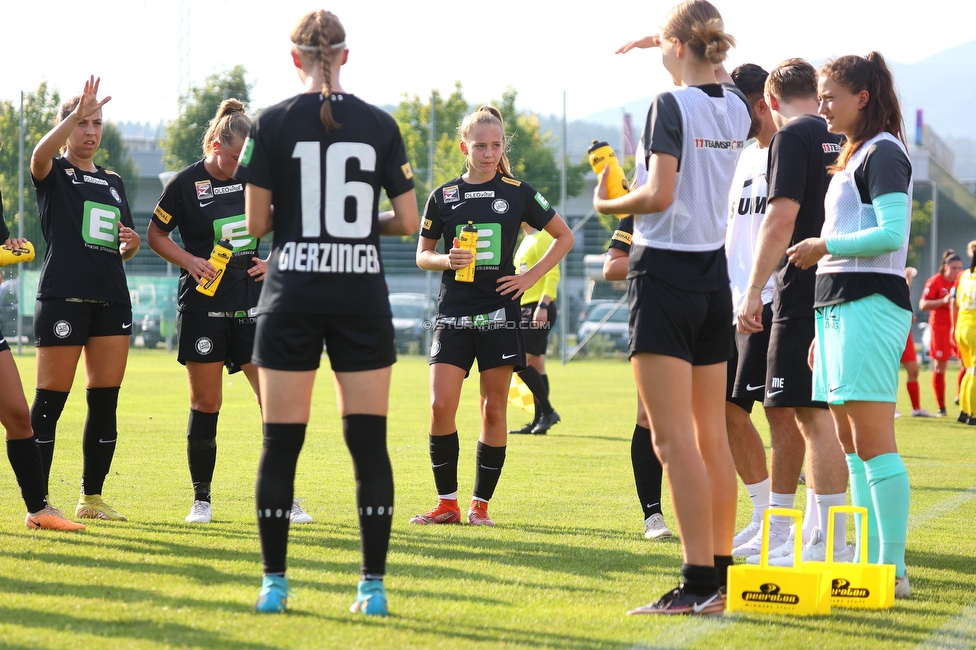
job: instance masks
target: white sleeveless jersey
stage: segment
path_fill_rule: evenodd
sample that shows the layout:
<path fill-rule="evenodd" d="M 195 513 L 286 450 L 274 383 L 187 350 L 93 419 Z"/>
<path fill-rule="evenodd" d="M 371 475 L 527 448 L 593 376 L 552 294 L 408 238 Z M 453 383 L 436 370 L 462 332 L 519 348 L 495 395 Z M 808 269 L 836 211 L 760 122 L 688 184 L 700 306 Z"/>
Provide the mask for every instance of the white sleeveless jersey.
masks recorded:
<path fill-rule="evenodd" d="M 855 172 L 862 163 L 870 147 L 881 140 L 889 140 L 896 143 L 903 153 L 908 156 L 904 146 L 898 139 L 885 131 L 866 142 L 849 160 L 844 170 L 833 175 L 825 197 L 825 220 L 822 232 L 824 238 L 857 232 L 878 226 L 877 217 L 872 204 L 863 204 L 855 179 Z M 906 264 L 911 216 L 909 203 L 908 224 L 901 247 L 895 251 L 881 255 L 862 257 L 838 257 L 828 254 L 819 261 L 817 274 L 838 273 L 882 273 L 902 276 Z M 913 186 L 910 180 L 907 195 L 912 196 Z"/>
<path fill-rule="evenodd" d="M 765 215 L 767 206 L 768 186 L 766 177 L 769 149 L 760 147 L 756 142 L 743 150 L 736 167 L 728 197 L 729 209 L 725 245 L 733 298 L 733 313 L 737 314 L 744 304 L 749 285 L 749 279 L 755 255 L 759 231 Z M 760 293 L 763 304 L 772 303 L 775 279 L 772 275 Z"/>
<path fill-rule="evenodd" d="M 634 216 L 634 243 L 642 246 L 680 251 L 712 251 L 721 248 L 725 241 L 729 189 L 736 164 L 751 123 L 748 109 L 742 99 L 725 89 L 723 98 L 712 98 L 699 88 L 687 87 L 669 93 L 677 100 L 682 120 L 682 148 L 672 204 L 662 212 Z"/>

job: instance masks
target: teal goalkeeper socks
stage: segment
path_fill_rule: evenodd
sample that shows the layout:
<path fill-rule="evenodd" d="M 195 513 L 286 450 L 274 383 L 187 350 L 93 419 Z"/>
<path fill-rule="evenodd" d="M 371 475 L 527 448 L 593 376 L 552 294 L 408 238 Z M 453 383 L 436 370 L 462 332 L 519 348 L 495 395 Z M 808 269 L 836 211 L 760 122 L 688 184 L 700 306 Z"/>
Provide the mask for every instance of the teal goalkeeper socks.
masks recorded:
<path fill-rule="evenodd" d="M 867 478 L 864 461 L 859 458 L 856 453 L 845 454 L 850 475 L 850 485 L 852 505 L 866 508 L 868 512 L 866 520 L 868 528 L 867 534 L 868 562 L 872 564 L 878 564 L 880 549 L 880 536 L 876 514 Z M 858 561 L 860 556 L 860 547 L 862 536 L 861 530 L 863 523 L 861 517 L 855 517 L 856 537 L 856 542 L 858 546 Z"/>
<path fill-rule="evenodd" d="M 868 484 L 877 517 L 880 534 L 880 562 L 896 566 L 896 576 L 900 577 L 905 575 L 905 553 L 910 495 L 910 488 L 907 472 L 899 454 L 891 453 L 881 455 L 864 462 Z"/>

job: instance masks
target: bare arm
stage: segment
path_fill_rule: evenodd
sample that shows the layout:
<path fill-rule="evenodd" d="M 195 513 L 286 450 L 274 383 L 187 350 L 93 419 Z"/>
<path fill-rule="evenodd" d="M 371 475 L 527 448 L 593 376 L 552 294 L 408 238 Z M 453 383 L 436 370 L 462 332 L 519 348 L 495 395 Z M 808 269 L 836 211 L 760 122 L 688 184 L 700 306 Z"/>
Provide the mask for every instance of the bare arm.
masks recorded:
<path fill-rule="evenodd" d="M 601 174 L 594 193 L 593 207 L 600 213 L 611 215 L 647 214 L 663 211 L 673 203 L 678 164 L 678 160 L 675 156 L 655 152 L 649 157 L 648 182 L 629 193 L 615 199 L 607 199 L 607 180 L 605 172 Z"/>
<path fill-rule="evenodd" d="M 442 271 L 459 269 L 470 263 L 473 254 L 468 250 L 457 248 L 457 238 L 455 238 L 454 247 L 447 253 L 436 253 L 437 239 L 420 236 L 418 240 L 418 246 L 416 256 L 416 262 L 419 268 L 426 271 Z"/>
<path fill-rule="evenodd" d="M 762 306 L 761 292 L 778 265 L 789 246 L 800 205 L 791 199 L 783 197 L 777 197 L 768 204 L 767 212 L 759 231 L 755 258 L 749 280 L 746 301 L 737 317 L 737 329 L 743 333 L 753 333 L 761 331 Z"/>
<path fill-rule="evenodd" d="M 415 191 L 412 189 L 391 199 L 393 210 L 379 214 L 380 231 L 381 235 L 413 235 L 419 227 L 419 219 Z"/>
<path fill-rule="evenodd" d="M 272 231 L 273 227 L 272 194 L 271 190 L 259 187 L 253 184 L 248 184 L 245 188 L 245 210 L 246 226 L 250 234 L 255 237 L 260 238 Z"/>
<path fill-rule="evenodd" d="M 936 299 L 928 299 L 922 298 L 919 303 L 919 308 L 924 311 L 929 311 L 942 308 L 951 303 L 951 295 L 946 295 L 945 297 Z"/>
<path fill-rule="evenodd" d="M 93 76 L 85 84 L 81 99 L 75 110 L 59 123 L 40 140 L 33 150 L 30 162 L 30 170 L 33 177 L 39 180 L 44 180 L 50 172 L 53 166 L 53 159 L 58 153 L 79 121 L 91 116 L 110 100 L 111 96 L 106 97 L 100 101 L 96 98 L 100 79 Z"/>
<path fill-rule="evenodd" d="M 629 255 L 622 250 L 617 248 L 609 248 L 604 262 L 603 271 L 604 279 L 610 281 L 625 280 L 629 269 Z"/>
<path fill-rule="evenodd" d="M 151 250 L 168 262 L 176 266 L 187 270 L 195 281 L 199 284 L 203 278 L 212 279 L 216 271 L 209 261 L 193 255 L 179 246 L 171 239 L 170 234 L 159 228 L 156 223 L 151 221 L 147 233 L 147 242 Z"/>

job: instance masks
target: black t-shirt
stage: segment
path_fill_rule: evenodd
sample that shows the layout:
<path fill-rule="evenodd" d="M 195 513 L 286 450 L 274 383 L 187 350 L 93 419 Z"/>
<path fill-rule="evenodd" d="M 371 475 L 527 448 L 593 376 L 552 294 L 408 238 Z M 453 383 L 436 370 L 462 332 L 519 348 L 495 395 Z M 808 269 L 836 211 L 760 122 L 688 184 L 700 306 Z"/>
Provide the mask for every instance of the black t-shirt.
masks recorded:
<path fill-rule="evenodd" d="M 854 171 L 854 178 L 862 203 L 869 204 L 876 198 L 891 193 L 909 194 L 912 172 L 911 161 L 897 144 L 888 140 L 882 140 L 869 146 L 861 163 Z M 816 276 L 815 306 L 820 307 L 845 302 L 849 302 L 875 294 L 881 294 L 903 309 L 913 311 L 908 285 L 900 274 L 873 273 L 824 273 Z"/>
<path fill-rule="evenodd" d="M 629 255 L 631 250 L 632 244 L 633 223 L 634 217 L 631 215 L 621 219 L 617 227 L 613 233 L 608 248 L 613 248 L 618 249 Z"/>
<path fill-rule="evenodd" d="M 241 156 L 235 178 L 272 191 L 274 232 L 271 256 L 259 303 L 259 312 L 391 315 L 388 293 L 379 254 L 380 238 L 378 212 L 381 188 L 393 199 L 415 186 L 398 125 L 390 115 L 352 95 L 331 95 L 331 110 L 340 128 L 326 131 L 318 114 L 324 98 L 318 94 L 301 94 L 264 110 L 255 120 Z"/>
<path fill-rule="evenodd" d="M 828 132 L 825 120 L 817 115 L 803 115 L 791 120 L 775 133 L 769 146 L 768 181 L 768 202 L 781 197 L 797 202 L 799 207 L 790 243 L 791 247 L 804 239 L 821 236 L 825 216 L 824 200 L 829 180 L 827 168 L 835 162 L 840 149 L 840 136 Z M 816 271 L 815 266 L 803 271 L 789 262 L 784 254 L 776 270 L 773 306 L 773 321 L 813 317 Z"/>
<path fill-rule="evenodd" d="M 628 278 L 644 274 L 659 278 L 677 287 L 690 290 L 710 292 L 729 285 L 728 266 L 724 247 L 710 251 L 678 251 L 641 246 L 635 246 L 632 252 L 629 265 Z M 684 120 L 677 100 L 669 91 L 655 97 L 648 112 L 643 136 L 645 165 L 653 152 L 671 155 L 677 158 L 680 172 L 684 140 Z M 726 91 L 730 92 L 741 100 L 751 115 L 751 108 L 743 93 L 735 85 L 717 84 L 696 86 L 711 98 L 724 97 Z M 742 140 L 746 139 L 747 133 L 742 133 Z"/>
<path fill-rule="evenodd" d="M 458 177 L 436 189 L 428 198 L 419 235 L 429 239 L 443 239 L 444 250 L 449 250 L 462 227 L 470 221 L 479 229 L 477 261 L 473 283 L 455 282 L 455 270 L 443 271 L 437 312 L 443 316 L 471 316 L 488 313 L 519 301 L 497 293 L 497 279 L 516 274 L 513 260 L 522 221 L 539 230 L 543 229 L 556 213 L 546 199 L 527 183 L 497 173 L 493 179 L 485 183 L 473 185 Z"/>
<path fill-rule="evenodd" d="M 97 167 L 96 172 L 86 172 L 76 168 L 64 158 L 53 158 L 53 168 L 44 180 L 32 179 L 36 192 L 43 235 L 47 245 L 37 296 L 39 300 L 58 298 L 77 298 L 105 301 L 130 305 L 130 299 L 119 246 L 118 222 L 132 229 L 133 224 L 122 180 L 116 173 Z"/>
<path fill-rule="evenodd" d="M 168 233 L 178 228 L 185 250 L 195 256 L 208 260 L 215 244 L 222 239 L 230 240 L 234 251 L 214 296 L 208 296 L 196 291 L 197 284 L 187 270 L 182 269 L 179 284 L 179 310 L 184 311 L 232 311 L 249 309 L 257 305 L 261 284 L 246 273 L 253 265 L 259 241 L 247 232 L 245 222 L 244 183 L 235 179 L 220 181 L 207 172 L 204 161 L 201 160 L 187 167 L 174 176 L 165 187 L 156 207 L 152 219 L 158 228 Z"/>

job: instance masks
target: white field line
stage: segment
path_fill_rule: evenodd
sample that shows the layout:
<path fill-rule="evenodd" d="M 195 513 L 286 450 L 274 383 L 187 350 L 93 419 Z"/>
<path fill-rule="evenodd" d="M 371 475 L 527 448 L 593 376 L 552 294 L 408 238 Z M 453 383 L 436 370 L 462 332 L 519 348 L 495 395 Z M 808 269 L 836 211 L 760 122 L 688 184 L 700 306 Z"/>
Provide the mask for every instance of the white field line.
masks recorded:
<path fill-rule="evenodd" d="M 949 619 L 938 629 L 933 632 L 926 641 L 918 646 L 919 650 L 939 649 L 962 650 L 972 650 L 976 645 L 976 603 L 965 608 L 956 616 Z"/>

